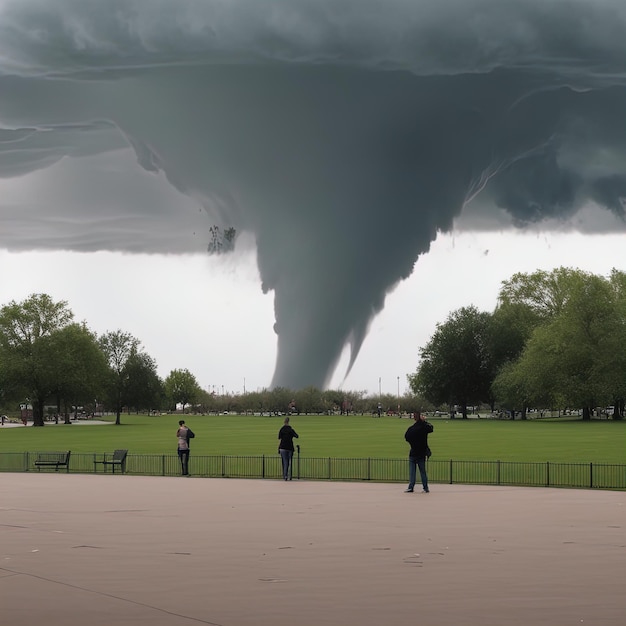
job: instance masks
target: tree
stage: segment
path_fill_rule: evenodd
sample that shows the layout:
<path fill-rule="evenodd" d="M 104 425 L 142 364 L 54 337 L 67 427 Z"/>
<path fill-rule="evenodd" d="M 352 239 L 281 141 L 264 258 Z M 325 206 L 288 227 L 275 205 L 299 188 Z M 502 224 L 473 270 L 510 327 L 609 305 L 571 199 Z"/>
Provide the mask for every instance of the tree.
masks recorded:
<path fill-rule="evenodd" d="M 196 405 L 201 413 L 206 414 L 210 413 L 213 410 L 215 410 L 215 401 L 214 394 L 204 389 L 200 388 L 196 400 Z M 165 389 L 164 394 L 165 396 Z"/>
<path fill-rule="evenodd" d="M 196 399 L 200 397 L 201 390 L 194 375 L 186 369 L 173 369 L 164 382 L 165 393 L 171 405 L 175 409 L 177 404 L 181 404 L 184 412 L 186 407 L 195 403 Z"/>
<path fill-rule="evenodd" d="M 614 294 L 616 303 L 616 310 L 620 323 L 622 333 L 626 333 L 626 272 L 620 271 L 613 269 L 609 279 L 610 284 Z M 624 419 L 625 415 L 626 393 L 626 371 L 622 370 L 618 375 L 618 384 L 616 385 L 613 403 L 613 419 Z M 626 343 L 626 339 L 618 340 L 618 347 L 623 354 Z"/>
<path fill-rule="evenodd" d="M 505 363 L 516 360 L 521 354 L 534 329 L 542 322 L 531 307 L 523 303 L 499 302 L 492 315 L 489 333 L 489 347 L 496 369 Z"/>
<path fill-rule="evenodd" d="M 426 346 L 420 350 L 421 361 L 416 373 L 409 376 L 409 385 L 414 394 L 421 395 L 434 404 L 460 405 L 463 417 L 467 419 L 467 407 L 471 404 L 478 404 L 489 396 L 493 368 L 488 348 L 489 334 L 490 314 L 478 311 L 474 306 L 462 308 L 451 313 L 445 323 L 437 325 L 436 331 Z"/>
<path fill-rule="evenodd" d="M 318 413 L 324 413 L 324 407 L 321 390 L 313 386 L 311 386 L 306 388 L 296 391 L 293 396 L 295 400 L 297 411 L 305 414 Z"/>
<path fill-rule="evenodd" d="M 290 403 L 294 396 L 294 392 L 290 389 L 282 387 L 276 387 L 270 391 L 268 400 L 271 413 L 276 414 L 283 414 L 288 412 Z"/>
<path fill-rule="evenodd" d="M 521 304 L 526 306 L 539 322 L 548 320 L 559 314 L 567 303 L 576 284 L 584 279 L 584 273 L 579 270 L 561 267 L 548 272 L 540 270 L 530 274 L 516 273 L 507 281 L 503 281 L 499 296 L 500 305 Z"/>
<path fill-rule="evenodd" d="M 548 401 L 558 406 L 582 407 L 584 419 L 590 419 L 593 407 L 604 406 L 624 390 L 623 376 L 626 369 L 626 327 L 621 312 L 621 301 L 608 279 L 577 271 L 576 280 L 571 284 L 567 298 L 550 320 L 535 329 L 518 362 L 499 377 L 493 387 L 501 398 L 511 393 L 513 388 L 522 389 L 531 402 Z"/>
<path fill-rule="evenodd" d="M 53 343 L 47 341 L 53 334 L 67 326 L 73 320 L 73 314 L 65 301 L 55 302 L 46 294 L 34 294 L 20 303 L 12 301 L 0 309 L 0 356 L 4 385 L 9 388 L 9 396 L 21 394 L 33 403 L 33 426 L 44 426 L 44 406 L 47 398 L 51 395 L 54 385 L 51 375 L 54 371 L 54 364 L 58 355 L 55 351 Z"/>
<path fill-rule="evenodd" d="M 103 394 L 103 383 L 106 379 L 108 366 L 105 358 L 97 342 L 96 336 L 83 324 L 73 323 L 53 333 L 43 340 L 49 343 L 49 351 L 52 356 L 48 362 L 49 376 L 52 382 L 51 391 L 56 400 L 57 414 L 64 413 L 65 423 L 70 423 L 68 407 L 91 406 L 95 403 L 95 398 Z"/>
<path fill-rule="evenodd" d="M 510 408 L 511 419 L 515 419 L 516 409 L 520 409 L 522 418 L 526 420 L 526 410 L 531 404 L 550 405 L 553 399 L 551 394 L 547 392 L 542 396 L 543 386 L 539 371 L 530 369 L 524 361 L 508 361 L 501 366 L 492 384 L 493 397 L 498 400 L 501 407 L 506 407 Z"/>
<path fill-rule="evenodd" d="M 127 384 L 129 372 L 124 370 L 130 358 L 137 353 L 140 345 L 140 341 L 131 335 L 120 330 L 107 332 L 99 338 L 98 343 L 107 360 L 110 370 L 108 380 L 108 386 L 111 398 L 115 407 L 116 415 L 116 425 L 121 425 L 121 413 L 123 405 L 124 393 Z"/>
<path fill-rule="evenodd" d="M 146 353 L 135 349 L 130 354 L 123 368 L 123 377 L 124 383 L 122 401 L 125 406 L 134 408 L 137 412 L 142 409 L 150 410 L 160 408 L 164 393 L 163 383 L 158 375 L 156 361 Z"/>

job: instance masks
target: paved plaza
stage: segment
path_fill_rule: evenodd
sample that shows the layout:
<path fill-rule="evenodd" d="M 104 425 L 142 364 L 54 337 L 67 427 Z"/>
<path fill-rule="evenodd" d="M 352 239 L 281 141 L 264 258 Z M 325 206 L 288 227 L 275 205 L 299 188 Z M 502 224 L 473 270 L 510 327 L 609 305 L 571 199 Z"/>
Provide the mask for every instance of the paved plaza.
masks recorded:
<path fill-rule="evenodd" d="M 380 484 L 56 474 L 0 474 L 0 614 L 6 626 L 190 626 L 197 623 L 221 626 L 415 626 L 517 626 L 619 626 L 626 622 L 626 492 L 433 484 L 431 494 L 405 494 L 400 484 Z"/>

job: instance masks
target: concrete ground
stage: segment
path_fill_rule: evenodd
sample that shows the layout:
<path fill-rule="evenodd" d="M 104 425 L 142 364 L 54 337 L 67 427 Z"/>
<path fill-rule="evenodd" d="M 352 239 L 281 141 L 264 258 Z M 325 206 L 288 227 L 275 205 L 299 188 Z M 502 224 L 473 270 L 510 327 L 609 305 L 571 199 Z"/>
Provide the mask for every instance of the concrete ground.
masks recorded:
<path fill-rule="evenodd" d="M 403 494 L 404 485 L 56 474 L 0 474 L 0 622 L 9 626 L 125 626 L 129 625 L 174 626 L 205 624 L 224 626 L 313 626 L 334 625 L 447 626 L 476 625 L 614 626 L 626 624 L 626 493 L 535 488 L 432 485 L 431 494 Z"/>

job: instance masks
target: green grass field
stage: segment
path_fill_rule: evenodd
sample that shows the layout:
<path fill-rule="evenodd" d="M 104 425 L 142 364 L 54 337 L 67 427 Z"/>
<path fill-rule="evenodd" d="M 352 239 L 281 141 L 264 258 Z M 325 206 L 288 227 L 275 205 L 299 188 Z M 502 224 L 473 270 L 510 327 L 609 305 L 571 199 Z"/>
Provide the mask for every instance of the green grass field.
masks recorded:
<path fill-rule="evenodd" d="M 605 463 L 626 464 L 626 421 L 596 420 L 589 422 L 568 419 L 515 421 L 430 419 L 435 429 L 429 440 L 434 460 L 494 460 L 528 462 Z M 0 452 L 16 452 L 70 449 L 74 452 L 109 452 L 117 448 L 126 448 L 133 454 L 174 454 L 176 447 L 175 433 L 180 416 L 171 415 L 154 417 L 123 415 L 121 425 L 47 425 L 43 428 L 0 428 Z M 312 458 L 405 458 L 409 451 L 403 435 L 411 420 L 388 417 L 374 419 L 370 416 L 303 416 L 293 416 L 291 423 L 300 436 L 301 456 Z M 192 455 L 277 455 L 277 434 L 284 418 L 249 416 L 191 416 L 184 416 L 187 423 L 197 435 L 192 444 Z"/>

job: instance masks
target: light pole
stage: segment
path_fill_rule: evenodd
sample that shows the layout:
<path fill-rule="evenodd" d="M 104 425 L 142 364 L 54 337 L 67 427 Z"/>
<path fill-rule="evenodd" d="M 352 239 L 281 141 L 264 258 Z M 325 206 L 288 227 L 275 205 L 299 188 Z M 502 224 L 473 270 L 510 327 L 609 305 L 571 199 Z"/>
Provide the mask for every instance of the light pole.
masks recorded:
<path fill-rule="evenodd" d="M 397 409 L 398 417 L 401 418 L 400 403 L 400 378 L 401 377 L 397 376 Z"/>
<path fill-rule="evenodd" d="M 379 401 L 382 397 L 381 388 L 381 377 L 379 377 Z"/>

